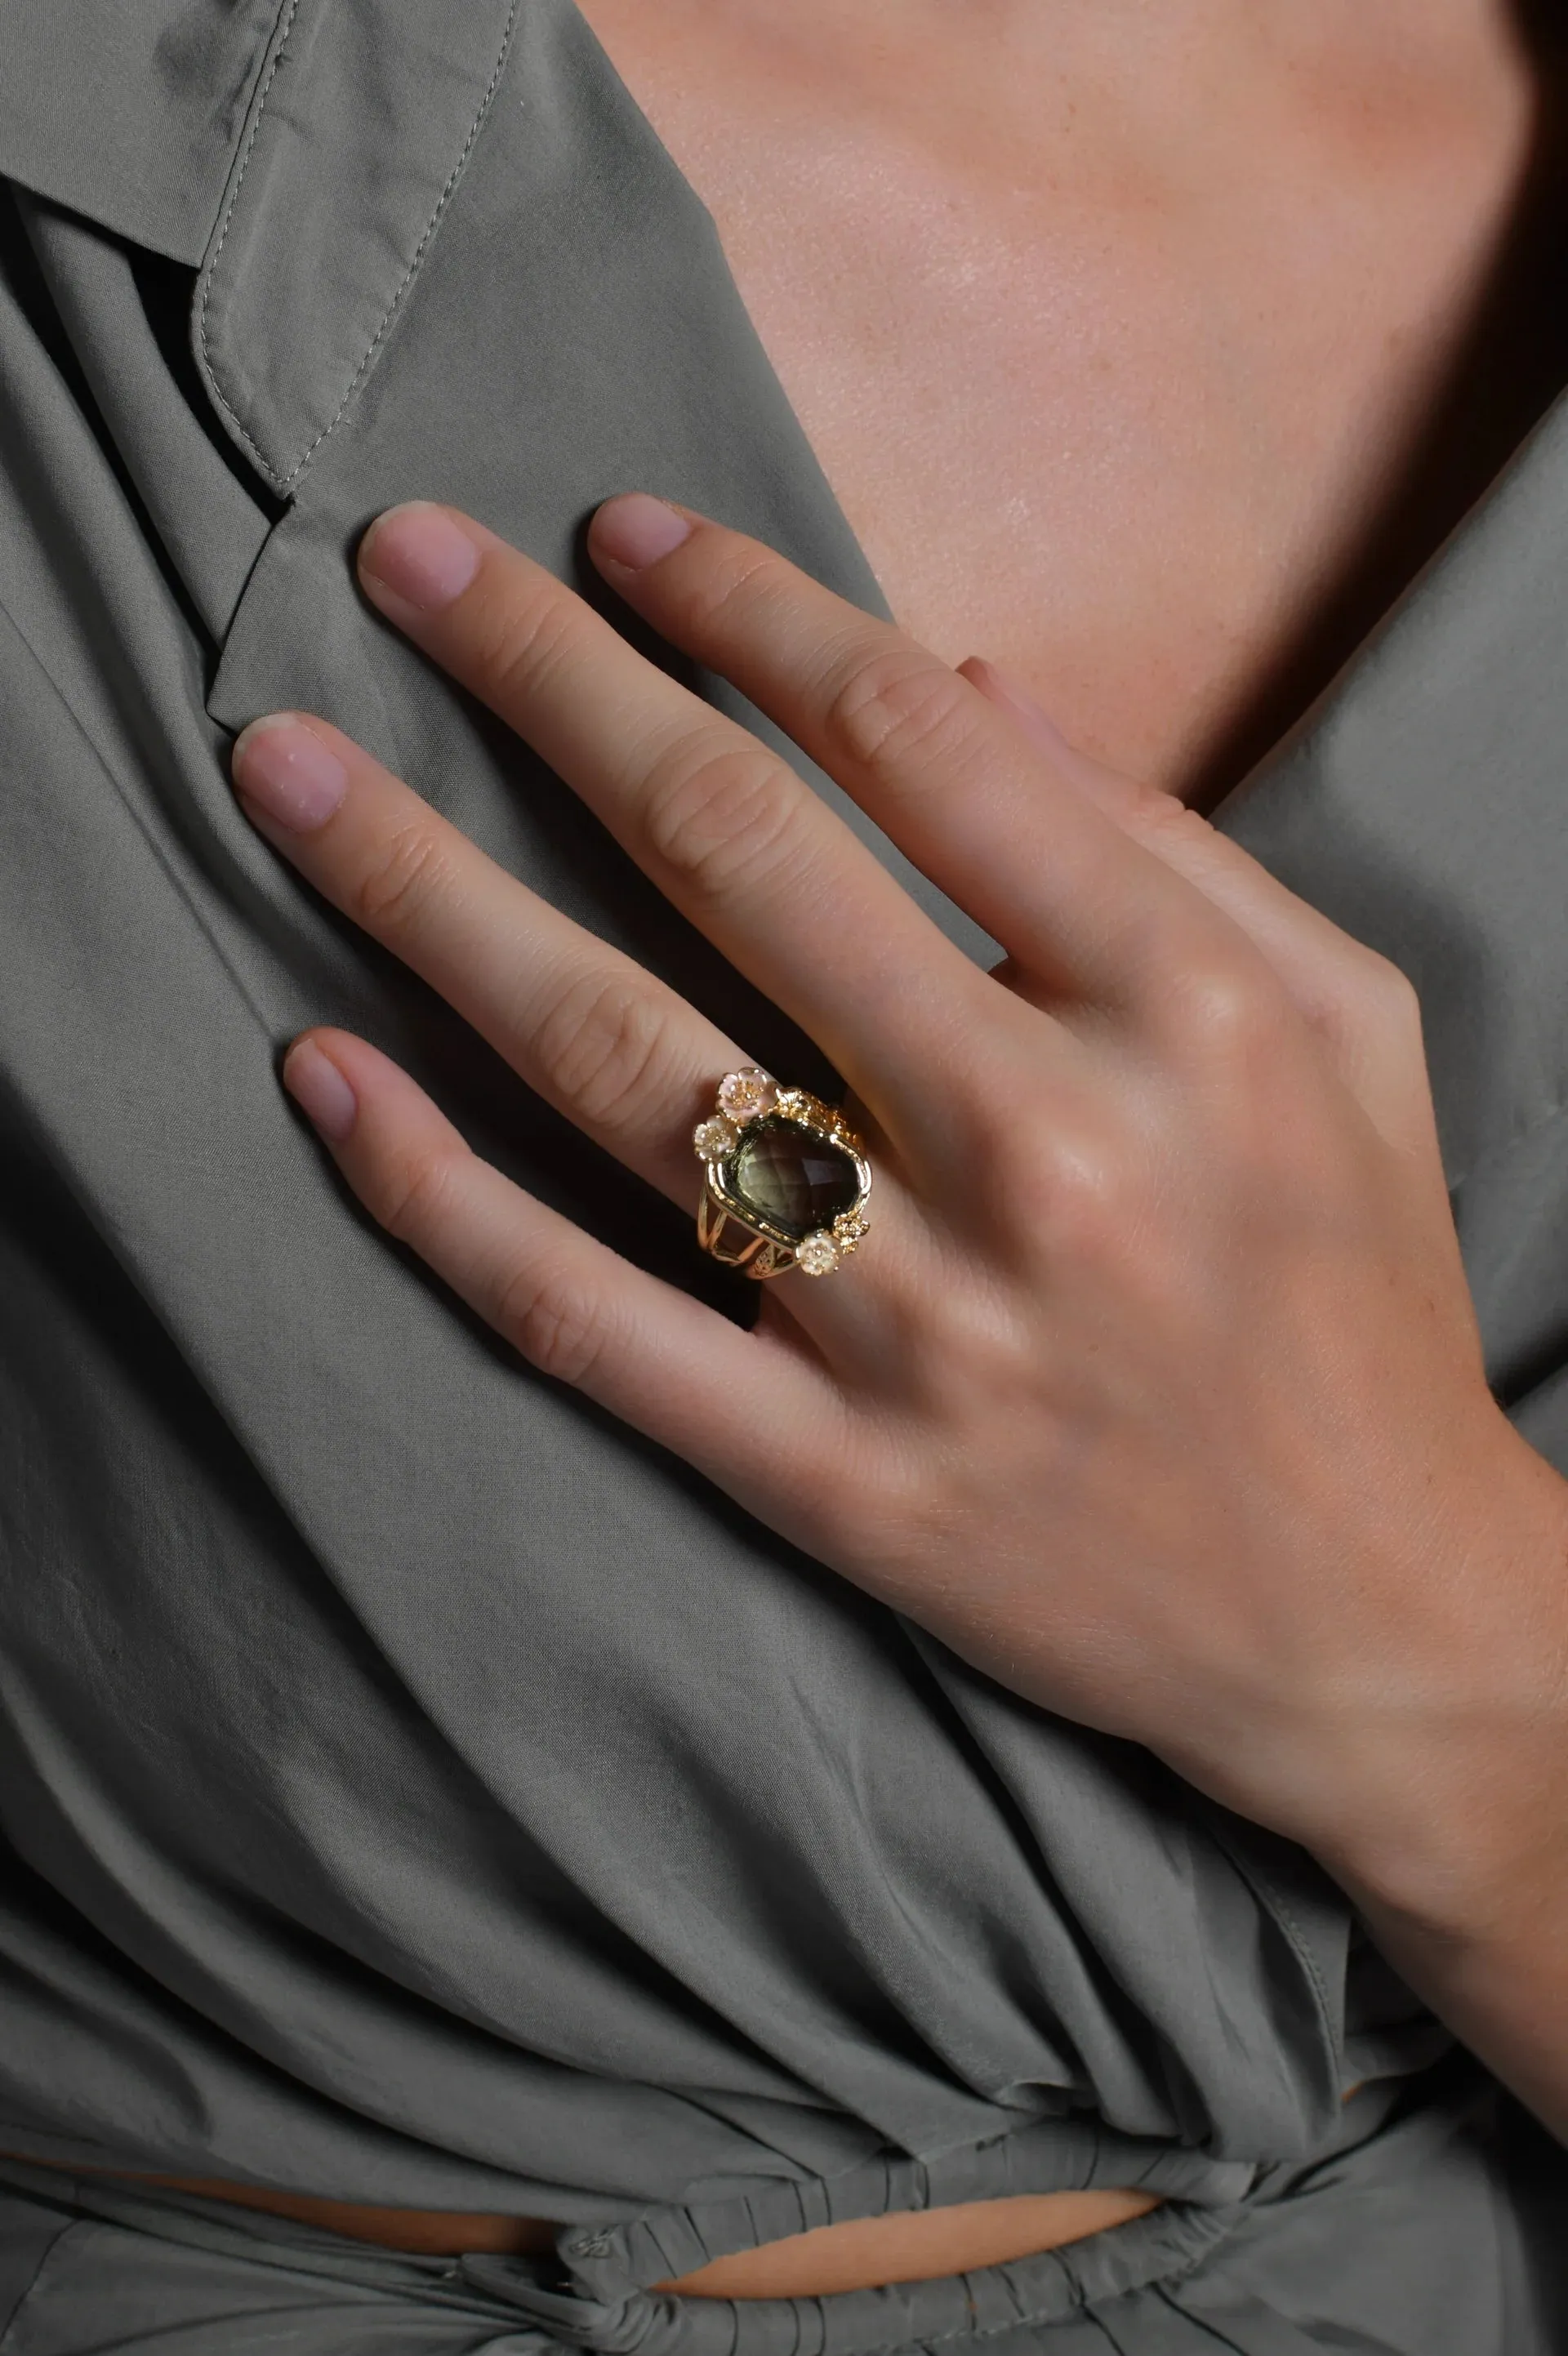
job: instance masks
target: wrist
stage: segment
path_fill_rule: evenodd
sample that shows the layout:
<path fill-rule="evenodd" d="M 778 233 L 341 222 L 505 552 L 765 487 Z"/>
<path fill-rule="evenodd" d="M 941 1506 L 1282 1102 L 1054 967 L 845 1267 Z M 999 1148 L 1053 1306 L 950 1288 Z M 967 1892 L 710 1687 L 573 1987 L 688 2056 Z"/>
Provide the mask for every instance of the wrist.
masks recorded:
<path fill-rule="evenodd" d="M 1442 1740 L 1411 1759 L 1390 1807 L 1341 1846 L 1331 1866 L 1359 1906 L 1368 1931 L 1390 1963 L 1459 2038 L 1558 2136 L 1568 2141 L 1568 1488 L 1512 1431 L 1498 1460 L 1489 1547 L 1481 1547 L 1462 1575 L 1465 1589 L 1490 1603 L 1474 1617 L 1471 1667 L 1452 1691 L 1457 1706 L 1436 1720 Z"/>
<path fill-rule="evenodd" d="M 1508 1940 L 1544 1912 L 1568 1914 L 1568 1484 L 1498 1417 L 1501 1432 L 1479 1488 L 1483 1511 L 1477 1529 L 1456 1528 L 1423 1585 L 1423 1625 L 1412 1628 L 1388 1680 L 1349 1798 L 1334 1826 L 1309 1844 L 1374 1924 L 1462 1947 Z"/>

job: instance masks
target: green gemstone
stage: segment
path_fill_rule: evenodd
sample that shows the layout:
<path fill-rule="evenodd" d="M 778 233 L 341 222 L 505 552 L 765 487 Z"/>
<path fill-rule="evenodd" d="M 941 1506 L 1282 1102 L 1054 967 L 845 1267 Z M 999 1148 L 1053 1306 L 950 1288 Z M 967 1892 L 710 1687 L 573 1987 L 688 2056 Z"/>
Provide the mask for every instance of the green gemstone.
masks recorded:
<path fill-rule="evenodd" d="M 852 1158 L 841 1148 L 781 1118 L 764 1118 L 746 1128 L 734 1162 L 732 1184 L 743 1203 L 772 1222 L 793 1241 L 831 1224 L 834 1217 L 855 1204 L 860 1193 L 859 1173 Z"/>

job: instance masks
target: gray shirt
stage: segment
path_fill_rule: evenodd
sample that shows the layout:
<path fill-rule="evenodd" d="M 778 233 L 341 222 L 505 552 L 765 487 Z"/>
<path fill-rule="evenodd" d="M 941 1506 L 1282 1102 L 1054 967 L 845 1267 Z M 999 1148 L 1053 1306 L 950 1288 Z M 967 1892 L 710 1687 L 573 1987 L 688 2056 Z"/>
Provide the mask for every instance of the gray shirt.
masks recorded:
<path fill-rule="evenodd" d="M 371 2201 L 625 2220 L 653 2203 L 744 2196 L 818 2222 L 840 2185 L 916 2161 L 952 2197 L 1133 2181 L 1220 2208 L 1343 2137 L 1348 2088 L 1417 2070 L 1442 2044 L 1307 1858 L 1215 1808 L 1144 1753 L 1031 1708 L 746 1519 L 682 1466 L 521 1366 L 356 1212 L 279 1092 L 277 1051 L 306 1022 L 345 1023 L 397 1055 L 501 1166 L 644 1261 L 745 1314 L 678 1215 L 575 1139 L 421 989 L 312 897 L 238 816 L 224 777 L 228 731 L 279 705 L 327 712 L 539 890 L 670 979 L 779 1073 L 826 1085 L 822 1059 L 666 909 L 568 792 L 389 633 L 355 595 L 349 553 L 371 513 L 415 494 L 456 501 L 585 589 L 577 539 L 594 502 L 636 485 L 752 530 L 868 607 L 881 597 L 744 313 L 711 225 L 567 0 L 13 0 L 0 19 L 0 162 L 9 234 L 0 295 L 0 2147 L 79 2162 L 249 2179 Z M 1219 817 L 1239 840 L 1419 982 L 1457 1211 L 1498 1391 L 1536 1444 L 1568 1465 L 1567 836 L 1560 806 L 1568 708 L 1568 417 L 1555 415 L 1314 714 Z M 987 945 L 852 811 L 853 822 L 975 955 Z M 723 682 L 703 690 L 768 733 Z"/>

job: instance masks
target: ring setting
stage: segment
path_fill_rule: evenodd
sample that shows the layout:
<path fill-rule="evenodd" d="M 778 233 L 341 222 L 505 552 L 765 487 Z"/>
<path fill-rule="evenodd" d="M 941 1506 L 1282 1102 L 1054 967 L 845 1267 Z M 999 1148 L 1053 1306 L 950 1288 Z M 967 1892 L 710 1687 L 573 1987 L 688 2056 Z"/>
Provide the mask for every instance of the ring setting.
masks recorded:
<path fill-rule="evenodd" d="M 873 1175 L 861 1141 L 842 1114 L 804 1089 L 782 1087 L 763 1071 L 751 1067 L 726 1075 L 717 1087 L 714 1112 L 693 1130 L 693 1148 L 706 1173 L 697 1222 L 699 1243 L 712 1257 L 760 1280 L 796 1268 L 811 1277 L 832 1273 L 869 1231 L 865 1214 Z"/>

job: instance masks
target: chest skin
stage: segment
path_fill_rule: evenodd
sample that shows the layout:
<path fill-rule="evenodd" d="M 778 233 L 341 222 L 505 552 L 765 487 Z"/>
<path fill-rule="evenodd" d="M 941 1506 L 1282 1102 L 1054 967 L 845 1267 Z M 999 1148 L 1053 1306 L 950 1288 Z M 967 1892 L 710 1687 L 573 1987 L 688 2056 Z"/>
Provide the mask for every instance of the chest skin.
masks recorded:
<path fill-rule="evenodd" d="M 1302 708 L 1481 489 L 1561 379 L 1560 303 L 1542 300 L 1553 259 L 1544 70 L 1490 0 L 1254 9 L 1226 0 L 1176 0 L 1160 9 L 1083 0 L 587 0 L 583 12 L 651 123 L 711 211 L 750 315 L 897 615 L 948 659 L 983 652 L 1023 678 L 1076 741 L 1131 772 L 1201 799 L 1227 787 Z"/>

